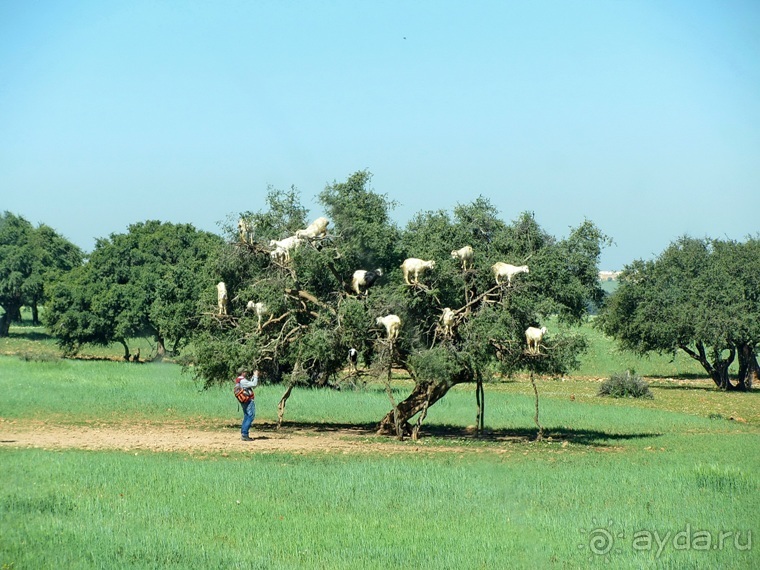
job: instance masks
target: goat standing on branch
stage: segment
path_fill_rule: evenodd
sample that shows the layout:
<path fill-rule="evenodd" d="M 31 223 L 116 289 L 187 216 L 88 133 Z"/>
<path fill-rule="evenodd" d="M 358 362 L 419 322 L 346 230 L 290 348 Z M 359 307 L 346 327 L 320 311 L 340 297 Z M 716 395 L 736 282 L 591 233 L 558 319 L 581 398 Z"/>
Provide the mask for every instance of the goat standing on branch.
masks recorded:
<path fill-rule="evenodd" d="M 378 268 L 373 271 L 369 270 L 358 270 L 353 273 L 352 280 L 352 288 L 358 296 L 362 293 L 361 288 L 364 287 L 365 291 L 374 284 L 377 279 L 383 275 L 382 269 Z"/>
<path fill-rule="evenodd" d="M 255 302 L 251 300 L 247 302 L 246 311 L 251 310 L 256 314 L 258 323 L 258 330 L 261 331 L 261 322 L 263 317 L 269 313 L 265 303 L 261 302 Z"/>
<path fill-rule="evenodd" d="M 358 371 L 357 365 L 358 359 L 358 352 L 356 348 L 351 347 L 348 352 L 347 359 L 349 370 L 350 373 L 354 373 Z"/>
<path fill-rule="evenodd" d="M 516 266 L 501 262 L 496 262 L 492 267 L 497 285 L 502 286 L 500 279 L 506 277 L 507 281 L 507 286 L 511 288 L 511 280 L 516 274 L 523 273 L 529 273 L 528 265 Z"/>
<path fill-rule="evenodd" d="M 408 258 L 402 263 L 401 267 L 404 279 L 407 285 L 418 284 L 419 275 L 428 269 L 432 270 L 435 266 L 435 261 L 433 260 L 426 261 L 418 258 Z M 412 274 L 412 280 L 410 283 L 409 275 Z"/>
<path fill-rule="evenodd" d="M 290 251 L 295 249 L 300 246 L 303 241 L 303 239 L 297 236 L 291 236 L 282 240 L 270 240 L 269 245 L 275 248 L 270 254 L 273 260 L 284 263 L 290 261 Z"/>
<path fill-rule="evenodd" d="M 401 325 L 401 320 L 396 314 L 390 314 L 384 317 L 377 317 L 376 322 L 377 325 L 383 325 L 386 330 L 388 340 L 392 342 L 397 339 Z"/>
<path fill-rule="evenodd" d="M 540 354 L 539 347 L 544 335 L 548 332 L 546 327 L 537 328 L 535 327 L 528 327 L 525 332 L 526 340 L 529 354 Z"/>
<path fill-rule="evenodd" d="M 226 286 L 224 282 L 220 281 L 216 286 L 217 290 L 218 302 L 218 315 L 227 315 L 228 296 Z"/>
<path fill-rule="evenodd" d="M 328 219 L 324 217 L 320 217 L 315 220 L 305 229 L 297 230 L 295 236 L 301 238 L 314 239 L 320 237 L 324 237 L 327 233 L 327 227 L 329 223 Z"/>
<path fill-rule="evenodd" d="M 455 320 L 455 312 L 451 308 L 447 307 L 442 310 L 441 320 L 442 328 L 444 337 L 449 337 L 453 336 L 453 327 Z"/>
<path fill-rule="evenodd" d="M 253 243 L 253 229 L 249 221 L 241 217 L 238 221 L 238 228 L 240 240 L 242 243 L 251 244 Z"/>
<path fill-rule="evenodd" d="M 472 261 L 474 256 L 474 252 L 471 246 L 467 245 L 457 250 L 453 250 L 451 253 L 451 257 L 454 259 L 458 259 L 461 261 L 463 270 L 467 272 L 469 264 L 469 268 L 472 268 Z"/>

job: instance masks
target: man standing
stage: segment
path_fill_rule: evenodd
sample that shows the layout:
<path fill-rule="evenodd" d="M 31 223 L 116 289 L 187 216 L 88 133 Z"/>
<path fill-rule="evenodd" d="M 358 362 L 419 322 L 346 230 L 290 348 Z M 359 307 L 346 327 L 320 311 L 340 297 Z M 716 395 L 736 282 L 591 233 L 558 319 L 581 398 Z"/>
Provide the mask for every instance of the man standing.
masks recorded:
<path fill-rule="evenodd" d="M 258 384 L 258 370 L 254 370 L 252 378 L 248 378 L 249 372 L 247 368 L 242 368 L 238 371 L 239 375 L 236 379 L 235 393 L 240 403 L 243 410 L 243 419 L 241 427 L 241 439 L 244 441 L 253 441 L 249 436 L 249 431 L 255 416 L 255 396 L 253 390 Z"/>

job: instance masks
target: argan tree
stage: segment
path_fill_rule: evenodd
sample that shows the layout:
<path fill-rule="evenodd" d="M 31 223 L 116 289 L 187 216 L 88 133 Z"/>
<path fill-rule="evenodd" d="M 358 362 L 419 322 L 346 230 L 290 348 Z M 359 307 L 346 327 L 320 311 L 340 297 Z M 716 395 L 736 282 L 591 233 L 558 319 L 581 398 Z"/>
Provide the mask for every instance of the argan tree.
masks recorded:
<path fill-rule="evenodd" d="M 294 195 L 271 190 L 267 198 L 269 211 L 244 214 L 253 229 L 254 242 L 242 242 L 231 228 L 226 253 L 218 258 L 203 301 L 202 333 L 195 337 L 195 371 L 209 383 L 229 381 L 238 365 L 250 363 L 266 370 L 270 378 L 316 386 L 331 385 L 344 367 L 348 347 L 355 347 L 377 377 L 386 378 L 391 367 L 405 369 L 416 383 L 410 393 L 379 421 L 379 430 L 385 433 L 411 433 L 411 420 L 446 395 L 453 386 L 464 382 L 479 383 L 497 373 L 510 374 L 523 370 L 536 374 L 561 374 L 573 366 L 586 341 L 564 325 L 579 323 L 590 301 L 600 301 L 602 294 L 597 282 L 598 256 L 607 238 L 588 220 L 560 241 L 543 231 L 529 213 L 510 224 L 501 221 L 492 205 L 484 197 L 456 208 L 452 217 L 442 211 L 420 213 L 401 231 L 388 216 L 393 203 L 370 188 L 371 174 L 360 170 L 344 182 L 331 184 L 318 196 L 330 223 L 328 235 L 302 243 L 285 262 L 271 255 L 270 241 L 290 236 L 309 222 Z M 400 265 L 407 256 L 436 261 L 434 267 L 409 286 L 402 277 Z M 490 267 L 497 261 L 529 266 L 529 272 L 518 275 L 510 286 L 496 284 Z M 355 269 L 383 269 L 383 278 L 358 296 L 349 286 Z M 553 328 L 536 354 L 526 351 L 524 332 L 529 325 L 541 325 L 551 319 Z M 399 338 L 391 343 L 375 320 L 389 314 L 397 314 L 402 322 Z M 214 284 L 218 280 L 226 282 L 231 304 L 227 315 L 217 315 Z M 475 252 L 474 265 L 465 272 L 451 251 L 470 244 Z M 453 309 L 456 318 L 450 333 L 439 326 L 443 308 Z M 249 302 L 264 302 L 267 312 L 261 319 L 248 308 Z"/>
<path fill-rule="evenodd" d="M 131 225 L 126 234 L 111 234 L 110 238 L 98 240 L 87 264 L 71 272 L 52 287 L 45 323 L 67 353 L 74 353 L 85 343 L 104 345 L 118 341 L 124 348 L 124 359 L 130 358 L 129 339 L 142 336 L 151 336 L 156 343 L 156 357 L 161 358 L 169 351 L 176 355 L 186 343 L 198 323 L 197 303 L 207 279 L 208 258 L 215 255 L 222 245 L 221 237 L 197 230 L 192 225 L 148 221 Z"/>
<path fill-rule="evenodd" d="M 24 218 L 5 211 L 0 218 L 0 304 L 6 313 L 0 320 L 0 336 L 7 336 L 10 322 L 20 320 L 20 310 L 23 305 L 32 308 L 33 324 L 39 324 L 39 308 L 45 301 L 51 287 L 61 275 L 82 264 L 83 254 L 79 248 L 58 234 L 51 228 L 43 224 L 36 228 Z"/>
<path fill-rule="evenodd" d="M 757 348 L 760 341 L 760 240 L 750 237 L 744 242 L 683 237 L 674 242 L 653 261 L 638 260 L 627 266 L 620 277 L 620 285 L 607 301 L 600 314 L 598 322 L 605 333 L 619 340 L 622 346 L 640 353 L 672 353 L 681 350 L 699 363 L 721 390 L 748 390 L 758 378 Z M 733 380 L 729 369 L 734 362 L 738 362 L 738 370 Z"/>

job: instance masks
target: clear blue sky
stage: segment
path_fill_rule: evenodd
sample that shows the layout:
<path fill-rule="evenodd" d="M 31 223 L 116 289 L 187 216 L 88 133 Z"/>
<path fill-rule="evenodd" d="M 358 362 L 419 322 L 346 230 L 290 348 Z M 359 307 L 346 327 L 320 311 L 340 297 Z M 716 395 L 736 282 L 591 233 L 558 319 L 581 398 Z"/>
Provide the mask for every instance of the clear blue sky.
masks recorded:
<path fill-rule="evenodd" d="M 323 214 L 314 197 L 327 185 L 363 168 L 373 172 L 373 189 L 401 203 L 392 216 L 402 226 L 418 211 L 445 209 L 486 196 L 508 222 L 527 209 L 551 233 L 561 238 L 588 217 L 617 242 L 603 253 L 602 269 L 617 269 L 637 258 L 651 259 L 679 235 L 743 238 L 760 230 L 760 4 L 755 0 L 364 1 L 55 1 L 1 0 L 0 5 L 0 208 L 51 226 L 89 252 L 96 238 L 124 232 L 129 224 L 149 219 L 188 223 L 219 233 L 219 223 L 240 211 L 263 209 L 267 187 L 297 187 L 313 217 Z"/>

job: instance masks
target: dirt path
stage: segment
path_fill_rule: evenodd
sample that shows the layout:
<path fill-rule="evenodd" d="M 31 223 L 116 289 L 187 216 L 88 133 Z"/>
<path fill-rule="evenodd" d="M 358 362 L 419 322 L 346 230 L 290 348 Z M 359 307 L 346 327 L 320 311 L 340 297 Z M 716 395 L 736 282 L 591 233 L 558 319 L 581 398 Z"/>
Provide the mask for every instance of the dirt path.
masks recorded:
<path fill-rule="evenodd" d="M 255 425 L 250 434 L 254 441 L 248 442 L 241 441 L 239 428 L 227 426 L 205 429 L 179 424 L 139 424 L 112 426 L 71 426 L 49 425 L 42 422 L 4 420 L 0 417 L 0 447 L 60 449 L 113 450 L 136 451 L 206 453 L 210 452 L 293 453 L 370 453 L 461 452 L 466 450 L 456 446 L 435 446 L 411 442 L 399 443 L 390 438 L 375 435 L 364 430 L 345 428 L 326 431 L 314 429 L 290 428 L 279 432 L 270 424 Z"/>

